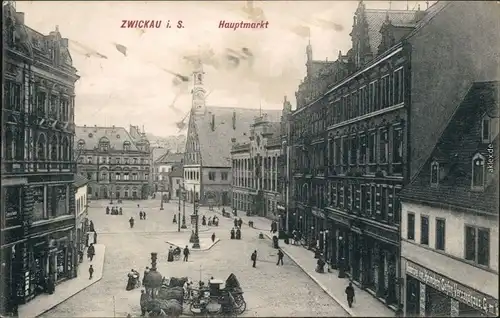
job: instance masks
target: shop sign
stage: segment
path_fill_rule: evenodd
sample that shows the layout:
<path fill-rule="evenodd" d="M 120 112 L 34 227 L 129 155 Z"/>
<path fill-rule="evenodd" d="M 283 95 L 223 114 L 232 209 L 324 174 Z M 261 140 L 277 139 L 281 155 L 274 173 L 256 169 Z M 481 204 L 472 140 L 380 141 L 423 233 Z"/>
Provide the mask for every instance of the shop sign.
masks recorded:
<path fill-rule="evenodd" d="M 409 261 L 406 262 L 406 273 L 416 278 L 422 282 L 451 297 L 454 298 L 467 305 L 478 310 L 485 312 L 486 314 L 498 316 L 499 315 L 498 308 L 498 300 L 497 300 L 490 296 L 480 293 L 449 279 Z"/>

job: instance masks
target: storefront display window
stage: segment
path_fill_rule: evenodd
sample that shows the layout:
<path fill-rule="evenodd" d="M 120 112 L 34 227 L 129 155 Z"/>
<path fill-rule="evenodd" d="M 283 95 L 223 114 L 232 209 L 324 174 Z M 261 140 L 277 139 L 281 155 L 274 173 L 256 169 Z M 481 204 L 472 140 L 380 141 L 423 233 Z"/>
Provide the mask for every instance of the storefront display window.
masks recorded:
<path fill-rule="evenodd" d="M 5 217 L 3 226 L 6 228 L 19 225 L 21 224 L 20 214 L 21 210 L 22 187 L 5 187 L 5 195 L 3 199 L 5 202 Z"/>
<path fill-rule="evenodd" d="M 60 280 L 66 277 L 65 264 L 65 252 L 64 250 L 60 250 L 57 252 L 56 259 L 56 266 L 57 276 L 57 280 Z"/>

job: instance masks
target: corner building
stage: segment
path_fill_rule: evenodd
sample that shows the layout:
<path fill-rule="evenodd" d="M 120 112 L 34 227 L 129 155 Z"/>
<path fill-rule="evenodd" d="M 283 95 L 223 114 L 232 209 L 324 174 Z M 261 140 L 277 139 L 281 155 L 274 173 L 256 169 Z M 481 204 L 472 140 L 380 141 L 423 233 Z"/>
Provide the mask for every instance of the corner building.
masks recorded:
<path fill-rule="evenodd" d="M 149 142 L 143 132 L 139 134 L 137 126 L 130 126 L 130 132 L 122 127 L 97 127 L 77 126 L 76 131 L 76 150 L 79 173 L 86 177 L 89 181 L 87 188 L 89 200 L 103 199 L 130 200 L 146 199 L 150 192 L 150 173 L 151 161 Z"/>
<path fill-rule="evenodd" d="M 68 49 L 68 39 L 62 38 L 57 27 L 46 36 L 25 25 L 24 13 L 17 12 L 12 3 L 3 5 L 4 65 L 4 80 L 3 87 L 1 153 L 2 160 L 1 173 L 0 231 L 1 235 L 0 298 L 0 314 L 15 313 L 17 305 L 28 302 L 44 291 L 46 278 L 52 279 L 57 293 L 57 283 L 76 276 L 75 233 L 75 191 L 73 187 L 75 167 L 73 153 L 75 83 L 79 77 L 74 67 Z"/>

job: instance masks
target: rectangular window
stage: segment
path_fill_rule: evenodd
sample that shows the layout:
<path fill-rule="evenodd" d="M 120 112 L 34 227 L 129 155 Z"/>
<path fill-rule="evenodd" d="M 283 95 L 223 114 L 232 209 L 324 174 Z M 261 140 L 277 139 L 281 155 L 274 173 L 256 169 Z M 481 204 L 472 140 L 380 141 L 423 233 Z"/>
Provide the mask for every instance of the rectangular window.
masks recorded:
<path fill-rule="evenodd" d="M 36 96 L 36 108 L 37 116 L 41 117 L 45 117 L 46 115 L 46 93 L 41 91 L 37 91 Z"/>
<path fill-rule="evenodd" d="M 393 86 L 394 76 L 395 75 L 391 74 L 388 76 L 387 91 L 388 106 L 390 106 L 394 105 Z"/>
<path fill-rule="evenodd" d="M 368 140 L 368 154 L 369 172 L 373 174 L 376 170 L 376 132 L 375 131 L 371 132 L 370 132 Z"/>
<path fill-rule="evenodd" d="M 398 104 L 403 102 L 404 100 L 404 71 L 402 67 L 394 72 L 394 104 Z"/>
<path fill-rule="evenodd" d="M 465 259 L 468 260 L 473 261 L 478 264 L 486 266 L 489 266 L 490 234 L 488 229 L 472 227 L 473 226 L 465 226 Z"/>
<path fill-rule="evenodd" d="M 410 240 L 415 240 L 415 214 L 413 213 L 408 213 L 407 222 L 407 239 Z"/>
<path fill-rule="evenodd" d="M 359 116 L 359 106 L 358 93 L 357 91 L 353 93 L 352 94 L 352 118 L 355 118 Z"/>
<path fill-rule="evenodd" d="M 380 145 L 379 154 L 379 161 L 382 165 L 383 164 L 387 163 L 388 157 L 389 148 L 388 133 L 387 129 L 381 129 L 380 132 L 380 137 L 379 141 L 380 141 L 379 147 Z"/>
<path fill-rule="evenodd" d="M 352 166 L 357 164 L 357 149 L 358 147 L 356 135 L 350 137 L 350 150 L 349 148 L 350 156 L 350 165 Z"/>
<path fill-rule="evenodd" d="M 360 117 L 366 113 L 365 107 L 366 107 L 365 99 L 366 91 L 366 86 L 364 86 L 359 89 L 358 104 L 358 113 Z"/>
<path fill-rule="evenodd" d="M 483 142 L 490 142 L 490 120 L 488 119 L 483 119 L 482 124 L 482 138 Z"/>
<path fill-rule="evenodd" d="M 436 238 L 435 247 L 437 250 L 441 250 L 444 251 L 445 249 L 445 229 L 446 231 L 445 224 L 445 220 L 436 218 Z"/>
<path fill-rule="evenodd" d="M 129 173 L 124 173 L 123 178 L 123 180 L 128 181 L 129 179 Z"/>
<path fill-rule="evenodd" d="M 375 110 L 376 92 L 376 81 L 369 84 L 369 98 L 368 113 L 370 113 L 374 111 Z"/>
<path fill-rule="evenodd" d="M 420 244 L 425 245 L 429 245 L 429 218 L 426 216 L 421 216 L 421 229 L 420 233 L 421 237 L 420 240 Z"/>
<path fill-rule="evenodd" d="M 359 147 L 360 145 L 359 163 L 360 165 L 364 165 L 366 162 L 367 141 L 366 135 L 365 134 L 361 134 L 360 137 Z"/>
<path fill-rule="evenodd" d="M 121 176 L 120 173 L 115 173 L 115 180 L 119 181 Z"/>
<path fill-rule="evenodd" d="M 208 176 L 209 178 L 209 180 L 214 181 L 215 181 L 216 175 L 216 173 L 214 172 L 209 172 Z"/>
<path fill-rule="evenodd" d="M 225 181 L 228 180 L 228 172 L 221 172 L 221 180 Z"/>
<path fill-rule="evenodd" d="M 91 164 L 92 162 L 92 157 L 87 157 L 87 163 Z"/>
<path fill-rule="evenodd" d="M 349 139 L 346 137 L 342 137 L 342 154 L 343 160 L 342 158 L 343 172 L 344 172 L 348 165 L 349 161 Z"/>
<path fill-rule="evenodd" d="M 393 145 L 392 156 L 392 172 L 395 174 L 400 174 L 402 173 L 402 169 L 403 147 L 403 131 L 401 127 L 395 127 L 393 131 L 393 142 L 392 147 Z"/>
<path fill-rule="evenodd" d="M 340 171 L 341 159 L 341 140 L 340 138 L 336 138 L 334 141 L 334 156 L 335 168 L 337 171 L 338 172 Z"/>
<path fill-rule="evenodd" d="M 381 87 L 381 83 L 380 81 L 376 81 L 375 83 L 374 94 L 374 103 L 373 108 L 374 106 L 374 111 L 381 109 L 380 96 Z"/>

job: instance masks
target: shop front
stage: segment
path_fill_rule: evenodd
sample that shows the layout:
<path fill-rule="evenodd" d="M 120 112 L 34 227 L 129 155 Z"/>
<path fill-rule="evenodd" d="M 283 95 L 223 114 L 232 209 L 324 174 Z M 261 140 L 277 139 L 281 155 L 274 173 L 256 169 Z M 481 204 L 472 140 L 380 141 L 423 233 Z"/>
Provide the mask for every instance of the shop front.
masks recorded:
<path fill-rule="evenodd" d="M 406 263 L 406 295 L 405 316 L 419 316 L 423 317 L 432 316 L 471 317 L 493 317 L 499 315 L 498 306 L 498 299 L 480 292 L 415 263 L 407 260 Z"/>

